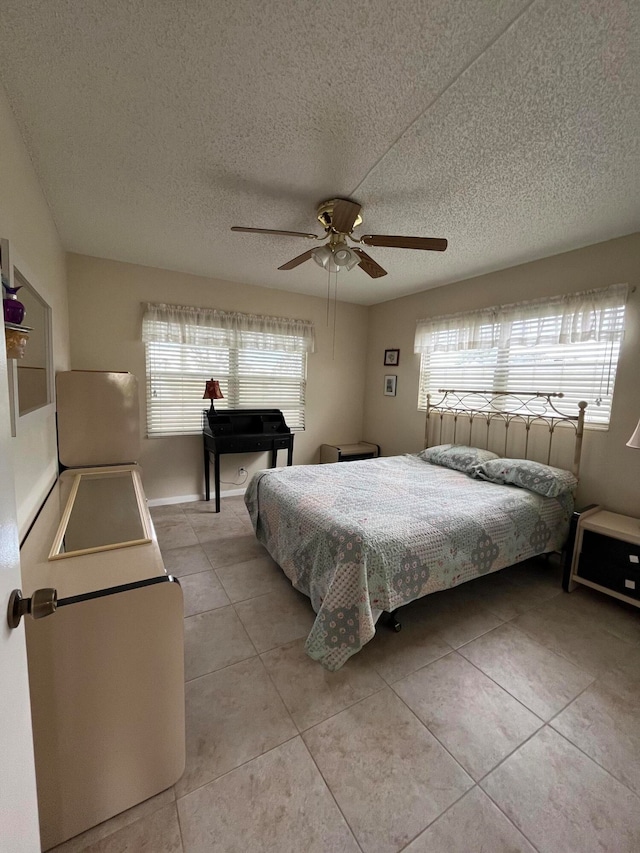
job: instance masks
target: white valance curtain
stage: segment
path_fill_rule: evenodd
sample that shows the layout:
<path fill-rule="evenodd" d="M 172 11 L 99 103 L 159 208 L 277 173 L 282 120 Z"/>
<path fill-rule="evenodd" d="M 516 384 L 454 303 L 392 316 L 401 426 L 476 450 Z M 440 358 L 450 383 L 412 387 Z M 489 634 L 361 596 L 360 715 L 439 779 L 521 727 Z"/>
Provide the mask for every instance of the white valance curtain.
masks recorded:
<path fill-rule="evenodd" d="M 414 350 L 418 353 L 448 352 L 477 349 L 505 348 L 511 346 L 535 346 L 576 343 L 591 341 L 615 342 L 622 340 L 624 329 L 624 310 L 628 289 L 627 284 L 619 284 L 603 289 L 591 290 L 553 298 L 493 307 L 477 311 L 460 313 L 417 321 Z"/>
<path fill-rule="evenodd" d="M 142 329 L 142 340 L 146 343 L 174 343 L 195 346 L 261 350 L 283 352 L 313 352 L 315 348 L 315 337 L 313 324 L 308 321 L 270 316 L 220 311 L 212 309 L 164 304 L 145 303 Z"/>

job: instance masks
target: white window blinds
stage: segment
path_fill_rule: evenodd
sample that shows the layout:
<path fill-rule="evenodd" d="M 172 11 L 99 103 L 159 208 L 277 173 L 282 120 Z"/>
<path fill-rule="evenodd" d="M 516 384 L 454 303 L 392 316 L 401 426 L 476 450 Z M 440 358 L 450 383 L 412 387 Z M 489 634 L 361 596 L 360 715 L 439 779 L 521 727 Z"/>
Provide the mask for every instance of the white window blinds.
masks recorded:
<path fill-rule="evenodd" d="M 609 422 L 617 362 L 624 331 L 624 319 L 627 285 L 616 285 L 608 288 L 549 299 L 418 321 L 414 349 L 422 354 L 418 406 L 423 410 L 426 406 L 426 395 L 442 388 L 563 392 L 568 409 L 582 400 L 588 401 L 586 422 L 605 425 Z"/>
<path fill-rule="evenodd" d="M 147 366 L 147 431 L 150 436 L 199 433 L 202 427 L 202 412 L 210 403 L 202 399 L 206 380 L 212 378 L 219 380 L 224 399 L 215 402 L 216 409 L 239 408 L 272 408 L 281 410 L 291 429 L 304 429 L 306 374 L 306 354 L 314 349 L 314 332 L 312 324 L 305 321 L 179 306 L 146 304 L 143 322 L 143 339 L 145 343 Z"/>

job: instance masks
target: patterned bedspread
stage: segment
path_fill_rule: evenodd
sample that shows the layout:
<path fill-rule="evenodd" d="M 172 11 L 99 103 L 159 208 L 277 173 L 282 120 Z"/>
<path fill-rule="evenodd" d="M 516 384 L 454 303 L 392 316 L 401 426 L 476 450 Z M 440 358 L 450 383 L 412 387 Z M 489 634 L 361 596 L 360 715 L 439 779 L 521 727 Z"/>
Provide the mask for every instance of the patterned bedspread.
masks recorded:
<path fill-rule="evenodd" d="M 317 616 L 305 647 L 308 654 L 332 671 L 337 669 L 375 635 L 375 611 L 392 610 L 415 599 L 564 546 L 573 505 L 571 495 L 551 499 L 514 486 L 497 485 L 471 478 L 465 474 L 425 462 L 414 454 L 354 462 L 284 468 L 256 473 L 250 482 L 244 498 L 257 536 L 297 589 L 307 595 Z"/>

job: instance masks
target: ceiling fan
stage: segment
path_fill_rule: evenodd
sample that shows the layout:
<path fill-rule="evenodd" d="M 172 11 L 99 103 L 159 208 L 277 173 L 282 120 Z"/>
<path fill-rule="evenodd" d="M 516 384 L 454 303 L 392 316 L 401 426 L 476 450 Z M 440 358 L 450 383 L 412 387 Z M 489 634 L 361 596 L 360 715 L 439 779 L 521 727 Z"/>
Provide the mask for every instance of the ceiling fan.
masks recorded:
<path fill-rule="evenodd" d="M 233 226 L 231 231 L 292 236 L 315 240 L 325 240 L 328 236 L 328 242 L 319 247 L 307 251 L 277 268 L 281 270 L 291 270 L 311 258 L 330 272 L 336 272 L 341 269 L 349 270 L 357 265 L 372 278 L 377 278 L 387 275 L 387 271 L 372 258 L 361 248 L 352 248 L 348 245 L 347 240 L 364 245 L 437 251 L 445 251 L 447 247 L 447 239 L 382 235 L 366 235 L 359 237 L 353 235 L 352 231 L 362 223 L 361 205 L 349 199 L 336 198 L 321 203 L 317 209 L 317 217 L 325 231 L 324 235 L 293 231 Z"/>

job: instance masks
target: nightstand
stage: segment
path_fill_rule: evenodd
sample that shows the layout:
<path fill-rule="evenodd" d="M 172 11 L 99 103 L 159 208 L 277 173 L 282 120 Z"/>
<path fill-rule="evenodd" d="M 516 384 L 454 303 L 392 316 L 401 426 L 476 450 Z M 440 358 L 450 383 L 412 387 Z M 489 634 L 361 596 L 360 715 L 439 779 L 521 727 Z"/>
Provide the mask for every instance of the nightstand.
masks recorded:
<path fill-rule="evenodd" d="M 640 520 L 604 510 L 600 507 L 591 507 L 578 515 L 573 555 L 562 585 L 569 592 L 576 588 L 576 584 L 582 584 L 634 605 L 640 608 Z"/>
<path fill-rule="evenodd" d="M 355 444 L 348 444 L 334 445 L 322 444 L 320 450 L 320 463 L 329 463 L 362 460 L 376 458 L 380 455 L 380 449 L 379 445 L 361 441 Z"/>

